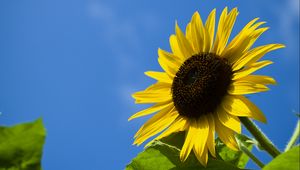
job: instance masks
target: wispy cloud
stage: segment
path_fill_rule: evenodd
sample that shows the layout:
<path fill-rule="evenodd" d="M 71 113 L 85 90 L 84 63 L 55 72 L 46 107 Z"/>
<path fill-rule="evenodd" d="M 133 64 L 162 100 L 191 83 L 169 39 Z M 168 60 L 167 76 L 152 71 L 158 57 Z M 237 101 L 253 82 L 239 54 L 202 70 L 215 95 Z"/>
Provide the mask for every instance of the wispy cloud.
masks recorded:
<path fill-rule="evenodd" d="M 291 105 L 291 107 L 296 109 L 299 108 L 299 95 L 297 95 L 299 92 L 299 0 L 287 0 L 282 2 L 286 4 L 281 4 L 273 14 L 278 16 L 279 25 L 278 34 L 282 39 L 284 44 L 287 46 L 285 50 L 285 57 L 280 57 L 282 62 L 283 60 L 286 67 L 290 67 L 285 69 L 293 72 L 289 76 L 288 80 L 284 82 L 287 88 L 286 89 L 284 95 Z"/>
<path fill-rule="evenodd" d="M 299 37 L 294 35 L 298 35 L 296 34 L 299 33 L 299 0 L 288 0 L 285 5 L 277 9 L 280 9 L 276 11 L 277 16 L 278 15 L 280 23 L 280 34 L 285 42 L 286 43 L 288 43 L 290 52 L 291 51 L 299 51 Z M 299 57 L 299 54 L 296 56 L 294 57 Z"/>
<path fill-rule="evenodd" d="M 99 31 L 100 37 L 105 43 L 107 47 L 112 49 L 113 55 L 110 59 L 113 59 L 116 65 L 115 69 L 117 72 L 118 82 L 118 87 L 115 92 L 118 94 L 123 106 L 126 110 L 126 117 L 133 112 L 133 101 L 131 97 L 132 93 L 137 90 L 136 84 L 131 76 L 135 71 L 139 69 L 139 63 L 138 63 L 140 56 L 145 53 L 140 49 L 146 49 L 142 46 L 148 44 L 140 40 L 140 37 L 148 33 L 151 34 L 151 32 L 159 26 L 156 15 L 150 11 L 144 11 L 138 15 L 124 16 L 120 14 L 118 8 L 111 3 L 106 3 L 99 1 L 93 1 L 88 4 L 87 9 L 87 13 L 90 18 L 101 25 Z"/>
<path fill-rule="evenodd" d="M 124 18 L 118 14 L 118 10 L 109 5 L 99 1 L 94 1 L 90 3 L 89 3 L 87 7 L 88 15 L 92 18 L 96 20 L 94 21 L 101 23 L 101 28 L 100 33 L 102 38 L 104 38 L 106 42 L 110 43 L 111 45 L 115 45 L 114 48 L 118 47 L 117 48 L 116 50 L 121 50 L 122 45 L 116 46 L 117 44 L 116 43 L 125 45 L 127 49 L 129 47 L 133 48 L 137 48 L 139 43 L 138 34 L 137 35 L 138 32 L 136 26 L 131 20 L 127 19 L 124 20 Z"/>
<path fill-rule="evenodd" d="M 289 0 L 289 2 L 288 6 L 290 7 L 291 11 L 291 13 L 294 13 L 292 14 L 299 17 L 299 0 Z"/>

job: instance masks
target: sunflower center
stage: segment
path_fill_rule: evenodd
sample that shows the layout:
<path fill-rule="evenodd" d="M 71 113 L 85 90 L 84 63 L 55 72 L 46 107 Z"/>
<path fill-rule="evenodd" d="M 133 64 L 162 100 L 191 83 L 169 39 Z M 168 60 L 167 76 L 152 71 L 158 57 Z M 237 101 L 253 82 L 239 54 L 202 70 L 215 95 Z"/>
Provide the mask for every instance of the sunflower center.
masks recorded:
<path fill-rule="evenodd" d="M 177 72 L 172 85 L 172 96 L 174 104 L 180 115 L 190 118 L 198 118 L 203 115 L 213 113 L 221 102 L 223 97 L 227 94 L 227 91 L 230 84 L 233 72 L 230 65 L 226 59 L 222 58 L 215 54 L 211 53 L 201 53 L 193 56 L 184 62 Z"/>

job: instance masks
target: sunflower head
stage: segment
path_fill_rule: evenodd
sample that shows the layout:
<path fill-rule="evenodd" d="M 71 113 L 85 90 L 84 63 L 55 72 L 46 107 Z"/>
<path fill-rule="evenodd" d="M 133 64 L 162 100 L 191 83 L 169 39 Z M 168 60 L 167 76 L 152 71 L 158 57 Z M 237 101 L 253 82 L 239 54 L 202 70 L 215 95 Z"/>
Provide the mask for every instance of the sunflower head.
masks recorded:
<path fill-rule="evenodd" d="M 227 90 L 231 82 L 231 78 L 233 73 L 230 65 L 225 58 L 221 58 L 213 53 L 202 53 L 194 55 L 183 63 L 177 72 L 173 80 L 172 87 L 172 99 L 175 107 L 180 115 L 184 116 L 188 118 L 198 118 L 201 116 L 209 114 L 214 112 L 217 107 L 221 102 L 223 97 L 227 94 Z"/>
<path fill-rule="evenodd" d="M 164 72 L 149 71 L 144 74 L 158 81 L 143 91 L 137 92 L 133 95 L 137 103 L 144 104 L 149 103 L 154 105 L 135 114 L 129 118 L 129 120 L 154 113 L 153 117 L 148 120 L 139 130 L 136 134 L 134 144 L 139 145 L 151 137 L 164 131 L 153 140 L 157 140 L 179 131 L 186 131 L 185 141 L 180 153 L 180 160 L 185 161 L 192 149 L 198 160 L 205 166 L 208 160 L 208 153 L 215 157 L 215 132 L 217 132 L 219 138 L 229 147 L 235 150 L 237 149 L 237 144 L 234 137 L 235 133 L 241 133 L 241 125 L 239 117 L 249 117 L 266 123 L 266 119 L 261 111 L 251 102 L 244 95 L 266 91 L 269 89 L 266 85 L 275 84 L 275 80 L 271 77 L 260 75 L 253 75 L 254 72 L 272 63 L 271 61 L 265 60 L 260 60 L 265 54 L 276 49 L 283 48 L 285 45 L 277 44 L 269 44 L 252 48 L 253 43 L 269 28 L 260 26 L 266 22 L 258 22 L 258 17 L 252 20 L 228 43 L 230 35 L 238 14 L 237 8 L 232 9 L 229 13 L 227 7 L 222 11 L 215 34 L 215 22 L 216 10 L 212 10 L 204 24 L 199 13 L 196 11 L 186 28 L 184 34 L 176 23 L 175 30 L 175 34 L 170 36 L 170 44 L 172 52 L 168 52 L 161 49 L 158 50 L 158 61 Z"/>

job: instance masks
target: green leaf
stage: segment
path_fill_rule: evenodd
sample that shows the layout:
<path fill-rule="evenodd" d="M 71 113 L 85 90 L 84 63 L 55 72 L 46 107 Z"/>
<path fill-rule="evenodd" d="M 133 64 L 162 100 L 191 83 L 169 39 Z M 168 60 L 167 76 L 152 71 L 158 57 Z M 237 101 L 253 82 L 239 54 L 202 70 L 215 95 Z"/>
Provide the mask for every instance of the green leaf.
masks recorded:
<path fill-rule="evenodd" d="M 299 160 L 300 146 L 295 146 L 297 147 L 294 147 L 288 151 L 281 154 L 274 159 L 268 164 L 262 169 L 264 170 L 299 170 L 300 164 L 299 165 Z"/>
<path fill-rule="evenodd" d="M 224 144 L 222 142 L 219 138 L 217 139 L 216 140 L 216 150 L 218 154 L 219 158 L 240 168 L 244 168 L 249 160 L 249 158 L 246 154 L 241 151 L 235 151 L 229 148 Z M 249 151 L 251 151 L 253 144 L 252 140 L 246 136 L 244 135 L 237 134 L 236 137 L 237 141 L 241 143 L 248 148 Z"/>
<path fill-rule="evenodd" d="M 30 123 L 19 124 L 11 127 L 0 126 L 0 170 L 7 170 L 5 169 L 14 170 L 41 170 L 41 161 L 43 145 L 45 140 L 46 132 L 41 119 L 39 119 Z"/>
<path fill-rule="evenodd" d="M 184 133 L 179 133 L 177 134 L 173 134 L 166 138 L 162 139 L 162 141 L 155 141 L 135 158 L 131 162 L 130 164 L 126 166 L 126 170 L 141 170 L 139 169 L 148 170 L 170 170 L 168 169 L 177 170 L 217 170 L 222 170 L 226 169 L 235 170 L 241 170 L 233 165 L 229 163 L 225 162 L 221 160 L 214 159 L 210 157 L 206 168 L 201 165 L 192 152 L 188 158 L 185 162 L 181 162 L 179 158 L 180 150 L 181 146 L 183 142 L 184 137 Z M 167 141 L 171 143 L 163 143 Z"/>
<path fill-rule="evenodd" d="M 185 132 L 180 131 L 182 132 L 173 133 L 170 135 L 161 139 L 160 141 L 166 144 L 167 144 L 171 145 L 175 147 L 179 150 L 181 149 L 184 143 L 185 139 Z"/>

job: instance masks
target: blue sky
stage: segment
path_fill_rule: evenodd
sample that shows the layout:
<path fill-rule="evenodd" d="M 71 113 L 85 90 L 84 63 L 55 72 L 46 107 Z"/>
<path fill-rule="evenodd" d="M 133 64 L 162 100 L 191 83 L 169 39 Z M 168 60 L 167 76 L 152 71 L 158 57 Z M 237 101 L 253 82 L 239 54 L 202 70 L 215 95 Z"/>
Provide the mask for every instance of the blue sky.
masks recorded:
<path fill-rule="evenodd" d="M 234 36 L 247 22 L 256 17 L 267 22 L 270 30 L 257 41 L 256 46 L 268 43 L 284 43 L 287 47 L 269 54 L 264 57 L 273 60 L 274 64 L 258 72 L 273 76 L 278 82 L 278 86 L 271 86 L 271 91 L 250 96 L 251 100 L 262 109 L 268 120 L 268 124 L 258 123 L 260 127 L 274 142 L 279 148 L 283 149 L 297 122 L 295 112 L 299 112 L 299 0 L 282 0 L 278 1 L 266 0 L 194 0 L 186 1 L 172 0 L 132 1 L 113 0 L 109 1 L 85 0 L 53 0 L 49 1 L 27 0 L 12 0 L 8 1 L 0 1 L 0 101 L 0 125 L 9 125 L 33 120 L 42 117 L 48 133 L 44 149 L 43 166 L 45 170 L 51 169 L 62 170 L 70 169 L 74 170 L 123 169 L 127 163 L 141 151 L 143 147 L 132 146 L 133 135 L 147 118 L 142 118 L 130 122 L 126 121 L 129 116 L 147 106 L 135 105 L 133 100 L 130 96 L 134 91 L 141 90 L 154 81 L 144 76 L 143 72 L 149 70 L 160 70 L 157 60 L 157 48 L 169 50 L 168 37 L 173 34 L 176 19 L 183 29 L 193 13 L 198 10 L 204 19 L 213 8 L 217 8 L 218 16 L 225 5 L 230 8 L 238 7 L 240 13 L 233 31 Z M 268 155 L 262 152 L 254 151 L 266 163 L 271 159 Z M 252 163 L 248 163 L 249 168 L 258 168 Z"/>

